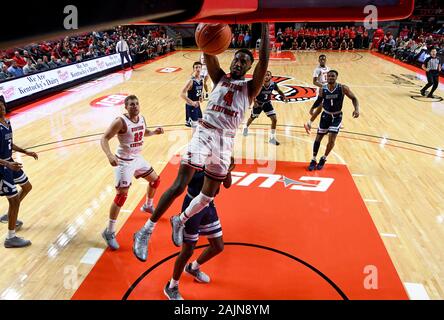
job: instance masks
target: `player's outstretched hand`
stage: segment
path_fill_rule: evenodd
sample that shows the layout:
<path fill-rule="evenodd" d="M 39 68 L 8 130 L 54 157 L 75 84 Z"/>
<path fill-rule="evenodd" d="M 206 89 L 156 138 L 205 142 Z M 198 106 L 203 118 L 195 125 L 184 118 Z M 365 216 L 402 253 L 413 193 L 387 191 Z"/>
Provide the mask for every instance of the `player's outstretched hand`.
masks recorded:
<path fill-rule="evenodd" d="M 358 112 L 360 111 L 353 111 L 353 115 L 352 113 L 353 118 L 358 118 L 360 113 Z"/>
<path fill-rule="evenodd" d="M 20 171 L 18 170 L 22 169 L 23 165 L 20 163 L 12 161 L 13 162 L 8 162 L 7 167 L 10 169 L 14 171 Z"/>
<path fill-rule="evenodd" d="M 114 167 L 118 166 L 118 160 L 116 156 L 112 155 L 111 154 L 108 158 L 110 164 Z"/>
<path fill-rule="evenodd" d="M 37 153 L 31 151 L 27 151 L 25 154 L 32 157 L 36 160 L 38 160 L 38 156 Z"/>
<path fill-rule="evenodd" d="M 154 130 L 155 134 L 163 134 L 164 133 L 164 129 L 160 127 L 158 128 L 157 128 Z"/>

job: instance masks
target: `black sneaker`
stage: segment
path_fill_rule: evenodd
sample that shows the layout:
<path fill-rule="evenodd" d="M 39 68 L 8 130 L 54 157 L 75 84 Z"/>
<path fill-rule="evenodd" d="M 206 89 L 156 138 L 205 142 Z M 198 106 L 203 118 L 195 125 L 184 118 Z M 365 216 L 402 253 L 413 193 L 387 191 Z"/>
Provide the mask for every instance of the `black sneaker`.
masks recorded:
<path fill-rule="evenodd" d="M 317 165 L 316 169 L 318 170 L 322 170 L 325 164 L 326 160 L 326 158 L 325 157 L 321 157 L 321 158 L 318 164 Z"/>
<path fill-rule="evenodd" d="M 435 97 L 431 94 L 429 94 L 428 93 L 427 98 L 433 98 Z"/>
<path fill-rule="evenodd" d="M 425 91 L 424 90 L 420 90 L 420 92 L 421 96 L 425 96 Z"/>
<path fill-rule="evenodd" d="M 316 160 L 311 160 L 310 164 L 308 168 L 309 171 L 311 171 L 315 170 L 317 164 Z"/>
<path fill-rule="evenodd" d="M 178 290 L 178 286 L 172 287 L 174 288 L 169 288 L 170 281 L 169 283 L 169 280 L 164 288 L 164 293 L 170 301 L 171 300 L 184 300 Z"/>

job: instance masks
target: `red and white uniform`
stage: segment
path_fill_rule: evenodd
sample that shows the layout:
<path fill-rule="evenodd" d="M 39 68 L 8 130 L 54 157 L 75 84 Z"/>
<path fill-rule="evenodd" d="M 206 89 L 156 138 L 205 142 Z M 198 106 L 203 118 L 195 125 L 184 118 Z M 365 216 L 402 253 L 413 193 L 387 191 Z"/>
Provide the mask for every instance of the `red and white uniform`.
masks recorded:
<path fill-rule="evenodd" d="M 182 162 L 195 168 L 201 170 L 205 167 L 206 174 L 214 179 L 223 180 L 227 174 L 233 149 L 236 131 L 244 119 L 245 113 L 250 104 L 248 96 L 248 80 L 235 80 L 226 75 L 222 78 L 211 93 L 207 107 L 191 140 L 185 153 L 182 158 Z"/>
<path fill-rule="evenodd" d="M 324 67 L 317 66 L 313 73 L 313 78 L 317 78 L 318 82 L 322 84 L 322 85 L 326 85 L 327 83 L 327 75 L 330 70 L 330 68 L 326 66 Z"/>
<path fill-rule="evenodd" d="M 204 57 L 204 56 L 203 52 L 200 57 L 200 61 L 202 65 L 201 73 L 201 77 L 204 78 L 208 75 L 208 72 L 206 64 Z"/>
<path fill-rule="evenodd" d="M 130 187 L 133 176 L 137 178 L 145 177 L 149 175 L 153 172 L 153 168 L 141 155 L 146 127 L 144 116 L 139 116 L 138 122 L 133 122 L 125 115 L 119 116 L 125 124 L 126 131 L 122 133 L 119 132 L 117 136 L 119 141 L 119 145 L 116 152 L 116 155 L 119 161 L 118 165 L 115 169 L 115 183 L 116 187 Z"/>

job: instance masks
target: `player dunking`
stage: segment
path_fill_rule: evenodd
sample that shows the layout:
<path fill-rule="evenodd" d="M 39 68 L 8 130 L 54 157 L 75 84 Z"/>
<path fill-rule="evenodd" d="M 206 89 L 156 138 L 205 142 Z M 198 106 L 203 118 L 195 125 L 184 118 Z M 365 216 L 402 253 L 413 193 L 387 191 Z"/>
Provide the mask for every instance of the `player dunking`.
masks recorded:
<path fill-rule="evenodd" d="M 101 139 L 101 146 L 106 155 L 111 166 L 115 167 L 115 177 L 116 195 L 109 212 L 109 220 L 108 227 L 103 231 L 102 236 L 105 240 L 108 246 L 113 250 L 117 250 L 119 245 L 115 237 L 116 222 L 121 208 L 126 200 L 133 176 L 146 179 L 149 183 L 147 188 L 146 203 L 142 206 L 140 210 L 146 212 L 154 213 L 153 198 L 160 183 L 160 178 L 149 163 L 140 155 L 144 141 L 144 136 L 158 135 L 163 133 L 163 128 L 158 128 L 153 131 L 147 129 L 144 117 L 140 113 L 140 108 L 138 99 L 135 95 L 131 95 L 125 98 L 125 108 L 127 112 L 114 120 L 108 129 L 106 130 Z M 115 156 L 110 150 L 109 140 L 117 135 L 119 141 L 119 145 Z"/>
<path fill-rule="evenodd" d="M 19 152 L 32 157 L 37 160 L 38 156 L 35 152 L 27 151 L 19 147 L 13 143 L 13 133 L 10 121 L 5 117 L 6 113 L 6 102 L 3 96 L 0 96 L 0 195 L 4 196 L 8 199 L 9 205 L 7 216 L 2 216 L 1 221 L 8 224 L 8 233 L 4 242 L 5 248 L 16 248 L 25 247 L 31 245 L 31 241 L 16 236 L 16 232 L 20 229 L 23 223 L 17 219 L 21 202 L 30 191 L 32 186 L 22 168 L 22 164 L 14 161 L 12 157 L 12 150 Z M 20 192 L 18 192 L 16 185 L 22 186 Z"/>
<path fill-rule="evenodd" d="M 327 75 L 327 85 L 324 85 L 320 91 L 317 99 L 310 110 L 311 118 L 305 125 L 310 131 L 311 127 L 311 124 L 323 109 L 319 127 L 317 131 L 317 135 L 313 147 L 313 157 L 308 168 L 311 171 L 316 170 L 321 170 L 325 164 L 327 157 L 333 148 L 335 144 L 336 137 L 339 132 L 342 120 L 342 110 L 344 95 L 351 99 L 354 107 L 354 110 L 352 114 L 353 118 L 359 118 L 359 105 L 358 100 L 356 97 L 347 86 L 336 82 L 339 73 L 335 70 L 330 70 Z M 328 133 L 329 137 L 329 140 L 324 154 L 317 163 L 316 159 L 323 136 Z"/>
<path fill-rule="evenodd" d="M 318 59 L 319 63 L 319 64 L 315 69 L 313 73 L 313 84 L 316 86 L 320 88 L 319 93 L 321 91 L 323 86 L 327 84 L 327 75 L 330 70 L 330 68 L 326 66 L 326 62 L 327 58 L 325 54 L 321 54 Z M 304 123 L 304 127 L 307 133 L 311 132 L 310 131 L 310 128 L 305 124 Z"/>
<path fill-rule="evenodd" d="M 208 100 L 209 96 L 209 91 L 208 84 L 209 76 L 207 67 L 204 54 L 203 52 L 200 57 L 200 62 L 202 66 L 201 76 L 203 79 L 203 84 L 205 92 L 204 93 L 203 98 L 206 100 Z"/>
<path fill-rule="evenodd" d="M 224 245 L 222 234 L 222 228 L 217 213 L 217 209 L 212 201 L 208 206 L 188 220 L 185 225 L 184 234 L 184 240 L 181 251 L 175 263 L 172 277 L 164 288 L 164 292 L 169 300 L 184 300 L 179 292 L 179 280 L 183 271 L 194 277 L 197 282 L 206 283 L 210 283 L 210 277 L 200 270 L 200 266 L 207 262 L 223 251 Z M 194 197 L 198 196 L 204 184 L 205 171 L 196 171 L 188 186 L 187 194 L 184 199 L 182 207 L 183 211 L 187 207 Z M 209 246 L 202 252 L 198 258 L 191 263 L 186 264 L 193 254 L 195 246 L 199 238 L 199 234 L 208 238 Z M 223 182 L 224 188 L 230 188 L 232 181 L 231 172 L 234 168 L 234 159 L 232 158 L 230 167 L 227 176 Z"/>
<path fill-rule="evenodd" d="M 183 156 L 177 177 L 172 186 L 163 194 L 153 215 L 147 222 L 134 236 L 133 250 L 137 258 L 142 261 L 146 261 L 148 242 L 150 237 L 157 222 L 177 197 L 183 193 L 196 170 L 205 170 L 205 178 L 202 190 L 199 194 L 181 214 L 170 218 L 173 230 L 173 241 L 176 246 L 181 246 L 183 238 L 183 229 L 186 221 L 207 206 L 213 199 L 221 183 L 227 175 L 234 144 L 234 139 L 236 131 L 243 120 L 246 111 L 260 91 L 267 70 L 269 58 L 269 47 L 268 24 L 262 23 L 261 46 L 259 52 L 259 59 L 251 81 L 245 80 L 245 74 L 251 67 L 254 60 L 252 53 L 246 49 L 236 51 L 230 66 L 231 73 L 227 75 L 220 67 L 217 56 L 205 55 L 209 74 L 215 86 L 210 96 L 207 108 L 188 146 L 188 150 Z"/>
<path fill-rule="evenodd" d="M 288 98 L 285 95 L 273 81 L 271 81 L 272 77 L 271 71 L 267 71 L 265 76 L 264 83 L 259 94 L 255 99 L 254 104 L 251 115 L 243 131 L 243 135 L 246 136 L 248 135 L 248 128 L 255 119 L 259 117 L 260 113 L 263 111 L 270 118 L 271 122 L 271 133 L 269 143 L 276 145 L 280 144 L 276 138 L 276 132 L 277 120 L 276 113 L 271 103 L 271 97 L 273 91 L 277 91 L 282 98 L 284 102 L 288 102 Z"/>
<path fill-rule="evenodd" d="M 187 82 L 181 93 L 181 98 L 186 101 L 186 126 L 194 128 L 197 124 L 198 119 L 202 119 L 202 112 L 200 106 L 200 102 L 202 101 L 202 97 L 203 81 L 201 77 L 201 73 L 202 65 L 200 62 L 195 62 L 193 65 L 193 73 L 191 78 Z"/>

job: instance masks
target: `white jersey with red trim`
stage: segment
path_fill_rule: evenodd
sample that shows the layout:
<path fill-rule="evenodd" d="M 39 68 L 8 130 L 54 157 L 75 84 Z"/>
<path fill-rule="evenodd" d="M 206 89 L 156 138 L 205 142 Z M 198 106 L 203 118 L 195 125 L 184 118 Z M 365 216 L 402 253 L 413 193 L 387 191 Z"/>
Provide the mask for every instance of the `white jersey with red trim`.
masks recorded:
<path fill-rule="evenodd" d="M 318 79 L 316 80 L 323 85 L 326 85 L 327 83 L 327 75 L 330 70 L 330 68 L 326 66 L 324 67 L 319 66 L 314 70 L 313 75 L 313 77 Z"/>
<path fill-rule="evenodd" d="M 138 156 L 141 152 L 144 140 L 144 135 L 146 128 L 145 120 L 143 116 L 139 116 L 137 123 L 131 121 L 126 115 L 119 116 L 126 125 L 127 129 L 125 133 L 118 133 L 117 138 L 118 136 L 119 144 L 116 154 L 119 158 L 124 159 L 133 159 Z"/>
<path fill-rule="evenodd" d="M 203 120 L 213 126 L 219 129 L 231 131 L 233 133 L 238 129 L 244 118 L 245 113 L 250 104 L 248 94 L 248 80 L 236 80 L 229 77 L 229 75 L 223 76 L 210 95 L 208 104 L 203 116 Z"/>

